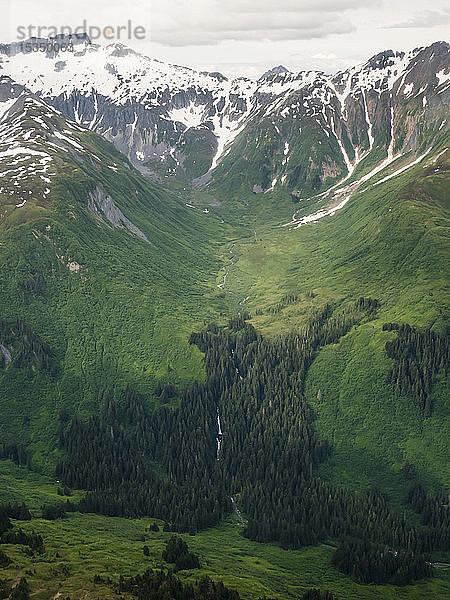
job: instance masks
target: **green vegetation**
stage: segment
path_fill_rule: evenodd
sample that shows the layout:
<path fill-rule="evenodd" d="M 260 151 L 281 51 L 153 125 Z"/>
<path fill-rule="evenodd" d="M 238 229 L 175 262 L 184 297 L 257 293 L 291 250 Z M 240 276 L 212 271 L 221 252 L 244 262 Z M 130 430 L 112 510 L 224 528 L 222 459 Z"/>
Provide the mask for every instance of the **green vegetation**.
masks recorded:
<path fill-rule="evenodd" d="M 78 134 L 88 154 L 61 161 L 58 180 L 47 203 L 28 201 L 19 214 L 2 198 L 0 300 L 2 359 L 0 367 L 1 500 L 29 504 L 33 518 L 9 527 L 1 550 L 11 561 L 0 570 L 0 588 L 17 582 L 13 595 L 43 599 L 58 593 L 75 598 L 113 597 L 120 576 L 133 577 L 149 568 L 173 568 L 161 558 L 173 528 L 197 534 L 182 537 L 200 563 L 193 573 L 178 564 L 183 583 L 208 575 L 250 600 L 263 596 L 294 599 L 315 586 L 346 599 L 445 597 L 449 591 L 445 519 L 441 493 L 447 484 L 448 394 L 443 361 L 428 360 L 413 344 L 418 365 L 433 365 L 420 406 L 402 393 L 417 393 L 408 386 L 393 386 L 387 379 L 403 349 L 387 354 L 398 334 L 395 327 L 383 329 L 384 322 L 413 327 L 414 340 L 443 339 L 447 320 L 448 278 L 441 267 L 448 258 L 448 162 L 443 155 L 433 166 L 420 165 L 381 185 L 361 188 L 335 216 L 294 230 L 282 226 L 297 207 L 303 215 L 318 208 L 315 199 L 295 204 L 284 191 L 243 195 L 227 204 L 223 186 L 176 195 L 142 178 L 110 145 L 93 134 Z M 409 552 L 430 551 L 436 577 L 414 581 L 405 586 L 359 584 L 330 564 L 341 536 L 355 533 L 368 543 L 367 553 L 385 567 L 379 543 L 411 563 Z M 94 212 L 89 200 L 98 189 L 112 200 L 145 238 L 122 226 L 114 226 L 100 210 Z M 428 573 L 421 558 L 402 580 L 395 571 L 382 580 L 403 584 Z M 224 422 L 220 461 L 216 458 L 217 407 Z M 361 581 L 373 581 L 363 567 L 354 574 L 340 562 L 340 568 Z M 230 191 L 241 192 L 242 172 L 230 179 Z M 230 494 L 235 494 L 243 515 L 233 515 Z M 217 194 L 223 204 L 202 214 Z M 192 195 L 200 209 L 185 207 Z M 251 324 L 243 322 L 244 309 L 252 315 Z M 314 172 L 304 188 L 314 190 Z M 224 330 L 228 316 L 241 312 Z M 213 321 L 204 334 L 189 338 Z"/>
<path fill-rule="evenodd" d="M 147 395 L 149 406 L 157 405 L 162 400 L 153 392 L 169 383 L 180 389 L 194 378 L 201 380 L 204 376 L 199 351 L 186 344 L 191 331 L 222 309 L 212 295 L 214 274 L 219 267 L 213 241 L 218 222 L 189 210 L 175 196 L 143 178 L 128 165 L 125 159 L 100 137 L 89 134 L 82 139 L 89 151 L 100 157 L 101 164 L 87 158 L 60 164 L 61 175 L 43 214 L 36 217 L 32 200 L 21 209 L 22 223 L 14 228 L 7 221 L 2 223 L 0 306 L 2 319 L 10 326 L 19 319 L 39 339 L 48 345 L 60 370 L 57 379 L 44 370 L 31 371 L 32 363 L 23 368 L 14 351 L 12 363 L 0 369 L 0 426 L 4 441 L 13 440 L 28 447 L 33 464 L 51 474 L 59 456 L 55 450 L 60 412 L 92 414 L 108 389 L 124 389 L 129 384 Z M 88 207 L 89 195 L 100 187 L 147 237 L 145 241 L 124 228 L 115 227 L 103 216 L 95 215 Z M 3 341 L 6 346 L 16 345 L 8 333 Z M 108 165 L 116 165 L 117 173 Z"/>
<path fill-rule="evenodd" d="M 27 522 L 20 522 L 20 527 L 26 531 L 33 530 L 44 537 L 46 551 L 44 555 L 28 556 L 19 546 L 3 546 L 4 551 L 13 559 L 13 564 L 0 572 L 0 578 L 17 579 L 21 574 L 27 578 L 37 600 L 43 600 L 58 592 L 77 600 L 86 596 L 114 598 L 111 587 L 102 583 L 94 584 L 94 575 L 99 574 L 105 581 L 108 577 L 117 582 L 120 575 L 133 576 L 149 568 L 169 567 L 160 560 L 167 541 L 174 534 L 162 531 L 162 522 L 158 532 L 150 530 L 154 519 L 136 519 L 112 518 L 98 515 L 73 513 L 67 519 L 48 521 L 37 518 Z M 319 545 L 292 551 L 284 550 L 277 545 L 254 542 L 242 536 L 242 529 L 236 517 L 232 515 L 220 525 L 203 531 L 193 536 L 183 536 L 191 551 L 200 556 L 201 568 L 198 573 L 179 573 L 184 581 L 194 580 L 202 575 L 207 575 L 216 581 L 222 580 L 227 587 L 238 589 L 244 600 L 255 600 L 264 595 L 282 600 L 296 599 L 299 595 L 314 587 L 331 590 L 339 599 L 352 600 L 395 600 L 400 597 L 416 600 L 446 597 L 450 588 L 450 570 L 444 565 L 435 567 L 436 577 L 414 583 L 405 588 L 390 586 L 367 586 L 356 583 L 329 565 L 335 548 L 329 545 Z M 17 467 L 8 461 L 0 461 L 0 474 L 4 483 L 1 494 L 9 498 L 15 493 L 21 496 L 35 515 L 39 515 L 41 504 L 58 500 L 57 485 L 54 481 L 36 474 L 27 475 L 23 468 Z M 149 546 L 151 556 L 145 557 L 141 549 L 144 544 Z"/>
<path fill-rule="evenodd" d="M 394 367 L 388 375 L 388 379 L 394 387 L 397 395 L 408 395 L 413 397 L 423 411 L 425 416 L 429 417 L 432 411 L 431 396 L 435 376 L 439 373 L 446 373 L 450 360 L 450 353 L 449 340 L 447 336 L 440 336 L 429 330 L 423 333 L 417 331 L 407 325 L 399 328 L 398 338 L 386 344 L 386 352 L 389 358 L 395 359 Z"/>

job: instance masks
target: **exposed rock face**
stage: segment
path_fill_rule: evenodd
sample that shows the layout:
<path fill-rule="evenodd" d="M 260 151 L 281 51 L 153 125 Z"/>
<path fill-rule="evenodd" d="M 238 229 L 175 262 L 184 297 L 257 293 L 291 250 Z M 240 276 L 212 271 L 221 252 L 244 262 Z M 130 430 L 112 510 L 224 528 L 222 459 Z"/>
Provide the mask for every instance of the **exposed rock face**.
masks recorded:
<path fill-rule="evenodd" d="M 88 203 L 88 208 L 99 216 L 101 212 L 107 220 L 115 227 L 124 227 L 143 240 L 148 241 L 148 240 L 144 233 L 128 219 L 116 205 L 110 196 L 105 195 L 102 189 L 97 186 L 94 191 L 89 194 Z"/>
<path fill-rule="evenodd" d="M 23 91 L 24 87 L 20 85 L 13 81 L 10 77 L 4 76 L 0 76 L 0 102 L 3 103 L 20 97 Z"/>
<path fill-rule="evenodd" d="M 23 53 L 16 45 L 0 46 L 0 73 L 20 73 L 20 82 L 81 125 L 104 135 L 144 174 L 161 179 L 179 176 L 202 185 L 226 176 L 234 188 L 244 185 L 250 190 L 259 185 L 263 191 L 281 184 L 291 190 L 314 192 L 324 189 L 366 163 L 391 151 L 395 153 L 421 152 L 426 141 L 448 132 L 447 114 L 449 101 L 449 45 L 442 41 L 407 53 L 387 51 L 374 56 L 364 64 L 331 76 L 315 71 L 291 73 L 281 66 L 275 67 L 255 82 L 243 78 L 230 81 L 219 73 L 198 72 L 147 58 L 120 44 L 102 48 L 80 38 L 70 53 Z"/>
<path fill-rule="evenodd" d="M 0 44 L 0 53 L 10 57 L 25 53 L 29 54 L 33 51 L 33 47 L 44 48 L 45 56 L 51 58 L 61 55 L 60 50 L 66 52 L 68 47 L 77 52 L 81 51 L 83 47 L 90 46 L 91 42 L 89 36 L 85 33 L 77 34 L 59 34 L 50 39 L 44 38 L 33 37 L 23 41 L 15 42 L 8 44 Z"/>
<path fill-rule="evenodd" d="M 260 77 L 259 81 L 263 80 L 273 75 L 275 75 L 283 73 L 288 73 L 289 71 L 287 68 L 282 65 L 277 65 L 279 66 L 274 67 L 267 71 Z"/>
<path fill-rule="evenodd" d="M 104 49 L 85 40 L 78 40 L 73 52 L 60 52 L 58 56 L 51 52 L 20 52 L 21 46 L 14 44 L 0 46 L 0 73 L 11 74 L 30 89 L 78 123 L 103 135 L 115 144 L 118 149 L 126 153 L 132 163 L 144 173 L 164 178 L 180 172 L 193 179 L 205 173 L 222 153 L 226 142 L 236 134 L 244 118 L 250 112 L 252 95 L 256 84 L 246 79 L 231 81 L 219 73 L 199 73 L 187 68 L 169 65 L 142 56 L 120 44 L 113 44 Z"/>
<path fill-rule="evenodd" d="M 11 352 L 9 348 L 5 345 L 0 342 L 0 353 L 2 354 L 5 365 L 8 365 L 11 361 Z"/>
<path fill-rule="evenodd" d="M 9 216 L 23 209 L 25 220 L 30 206 L 38 206 L 43 212 L 52 206 L 54 185 L 60 173 L 77 171 L 95 173 L 94 177 L 103 170 L 103 182 L 107 181 L 108 189 L 115 190 L 116 181 L 122 177 L 119 171 L 120 166 L 129 171 L 129 164 L 125 157 L 120 155 L 108 145 L 98 136 L 70 120 L 62 113 L 46 103 L 40 98 L 6 76 L 0 76 L 0 193 L 2 201 L 2 218 L 6 223 Z M 126 229 L 144 241 L 149 242 L 144 233 L 126 217 L 110 196 L 97 186 L 87 198 L 84 189 L 79 195 L 84 207 L 107 224 Z M 77 261 L 60 253 L 58 257 L 71 272 L 78 272 L 81 266 Z M 32 235 L 37 239 L 41 236 L 51 243 L 51 235 L 40 233 L 37 228 Z M 67 211 L 72 218 L 77 218 L 71 207 Z M 128 190 L 135 194 L 137 190 Z M 47 232 L 52 228 L 48 225 Z"/>
<path fill-rule="evenodd" d="M 438 42 L 426 48 L 419 48 L 407 54 L 388 51 L 375 56 L 366 63 L 330 77 L 321 72 L 273 73 L 260 80 L 255 94 L 256 102 L 248 123 L 240 137 L 214 173 L 214 177 L 232 177 L 235 188 L 241 184 L 249 188 L 258 185 L 266 190 L 274 186 L 284 185 L 302 195 L 320 192 L 359 169 L 368 168 L 388 155 L 398 156 L 412 152 L 416 157 L 448 134 L 449 124 L 447 119 L 450 88 L 449 74 L 450 70 L 449 44 Z"/>

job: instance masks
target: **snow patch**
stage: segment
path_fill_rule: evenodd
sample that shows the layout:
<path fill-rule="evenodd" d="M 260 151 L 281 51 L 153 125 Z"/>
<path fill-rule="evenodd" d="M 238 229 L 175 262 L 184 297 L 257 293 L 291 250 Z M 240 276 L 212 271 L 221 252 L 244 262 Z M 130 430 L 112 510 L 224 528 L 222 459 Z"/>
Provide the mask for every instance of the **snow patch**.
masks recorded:
<path fill-rule="evenodd" d="M 17 98 L 14 98 L 10 99 L 0 103 L 0 122 L 1 122 L 8 112 L 10 108 L 14 105 L 17 100 Z"/>
<path fill-rule="evenodd" d="M 437 156 L 433 158 L 429 164 L 430 165 L 426 165 L 424 168 L 433 164 L 435 164 L 440 157 L 441 156 L 448 150 L 448 148 L 444 148 L 443 150 L 436 155 Z"/>
<path fill-rule="evenodd" d="M 203 105 L 196 106 L 191 104 L 189 106 L 181 108 L 174 108 L 167 112 L 167 117 L 171 120 L 182 123 L 187 129 L 192 128 L 198 127 L 204 120 L 205 106 Z"/>
<path fill-rule="evenodd" d="M 295 228 L 298 228 L 305 224 L 317 221 L 327 216 L 333 216 L 336 212 L 344 207 L 349 200 L 351 196 L 349 195 L 337 205 L 327 209 L 323 209 L 302 218 L 296 224 Z"/>
<path fill-rule="evenodd" d="M 414 84 L 412 83 L 410 83 L 405 85 L 403 90 L 403 94 L 407 97 L 411 94 L 414 88 Z"/>
<path fill-rule="evenodd" d="M 425 153 L 424 153 L 415 160 L 408 164 L 402 167 L 393 173 L 385 177 L 372 185 L 376 186 L 380 184 L 381 184 L 402 173 L 413 166 L 417 164 L 431 151 L 432 147 L 431 147 L 427 149 Z"/>
<path fill-rule="evenodd" d="M 445 73 L 445 69 L 443 69 L 436 73 L 436 77 L 438 81 L 438 87 L 439 87 L 445 83 L 450 80 L 450 69 L 448 73 Z"/>
<path fill-rule="evenodd" d="M 348 177 L 352 174 L 354 170 L 354 166 L 351 162 L 345 149 L 341 141 L 336 132 L 334 121 L 333 117 L 330 118 L 331 125 L 331 129 L 338 143 L 340 148 L 346 165 L 348 170 Z"/>

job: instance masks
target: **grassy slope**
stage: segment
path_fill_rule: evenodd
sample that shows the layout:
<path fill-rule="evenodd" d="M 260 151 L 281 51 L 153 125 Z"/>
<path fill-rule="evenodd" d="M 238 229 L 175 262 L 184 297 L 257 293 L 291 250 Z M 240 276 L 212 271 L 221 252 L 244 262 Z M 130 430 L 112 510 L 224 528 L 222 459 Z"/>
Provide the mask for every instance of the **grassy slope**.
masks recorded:
<path fill-rule="evenodd" d="M 448 275 L 444 267 L 448 258 L 448 187 L 446 171 L 448 164 L 444 157 L 425 170 L 428 161 L 385 183 L 356 194 L 347 205 L 333 217 L 290 231 L 285 228 L 259 229 L 256 237 L 237 243 L 233 251 L 240 259 L 230 270 L 227 279 L 231 298 L 249 298 L 245 304 L 254 315 L 256 308 L 264 307 L 264 314 L 253 318 L 254 324 L 268 334 L 276 334 L 302 325 L 313 307 L 361 296 L 371 296 L 381 301 L 378 319 L 351 331 L 339 344 L 323 349 L 310 370 L 306 386 L 306 394 L 317 415 L 316 426 L 321 435 L 333 442 L 335 450 L 333 457 L 323 470 L 329 477 L 352 486 L 363 487 L 374 481 L 391 494 L 393 501 L 401 503 L 406 483 L 399 472 L 406 461 L 414 465 L 423 481 L 432 488 L 447 485 L 449 480 L 446 442 L 449 430 L 448 391 L 443 381 L 435 388 L 435 411 L 430 419 L 424 420 L 411 400 L 394 396 L 385 379 L 391 363 L 385 355 L 384 346 L 395 334 L 381 331 L 383 322 L 393 321 L 442 330 L 448 314 Z M 270 311 L 285 294 L 298 294 L 299 300 L 274 315 Z M 322 395 L 321 401 L 316 398 L 319 388 Z M 310 297 L 309 290 L 314 290 L 315 297 Z"/>
<path fill-rule="evenodd" d="M 113 598 L 114 594 L 108 586 L 92 584 L 92 576 L 97 573 L 117 581 L 120 574 L 131 575 L 161 564 L 161 554 L 165 542 L 172 534 L 147 531 L 152 520 L 111 518 L 94 515 L 81 515 L 76 513 L 63 520 L 50 522 L 38 519 L 19 524 L 26 530 L 34 530 L 42 534 L 46 542 L 46 554 L 31 560 L 18 546 L 3 547 L 15 562 L 7 569 L 0 569 L 0 577 L 16 578 L 27 571 L 32 571 L 26 575 L 32 587 L 34 599 L 44 600 L 60 591 L 65 597 L 68 593 L 73 600 L 89 597 Z M 301 592 L 318 585 L 336 593 L 340 599 L 357 600 L 396 599 L 400 597 L 417 600 L 445 597 L 450 588 L 449 570 L 444 567 L 437 568 L 437 578 L 418 582 L 407 588 L 398 588 L 391 586 L 365 586 L 357 584 L 331 567 L 329 563 L 334 547 L 326 545 L 306 548 L 298 551 L 287 551 L 271 544 L 260 544 L 244 538 L 234 516 L 221 525 L 193 536 L 184 536 L 190 548 L 200 556 L 202 571 L 217 580 L 222 579 L 228 586 L 239 590 L 245 600 L 255 600 L 265 594 L 285 600 L 296 598 Z M 18 492 L 36 510 L 44 501 L 54 501 L 58 498 L 54 482 L 37 475 L 31 476 L 7 461 L 0 461 L 0 471 L 4 484 L 1 497 L 17 497 Z M 142 550 L 144 543 L 150 547 L 150 557 L 144 557 Z M 180 573 L 186 579 L 198 577 L 197 573 Z"/>
<path fill-rule="evenodd" d="M 100 168 L 88 161 L 63 163 L 50 202 L 38 208 L 32 201 L 5 219 L 1 225 L 0 259 L 2 264 L 0 295 L 0 316 L 10 319 L 22 316 L 38 335 L 51 344 L 62 369 L 55 383 L 43 372 L 29 379 L 23 371 L 10 366 L 0 373 L 0 427 L 5 441 L 31 442 L 34 463 L 50 472 L 56 458 L 52 456 L 59 412 L 62 406 L 85 414 L 95 412 L 107 389 L 124 388 L 129 384 L 155 402 L 152 392 L 157 383 L 173 382 L 179 388 L 204 376 L 200 351 L 186 343 L 190 333 L 215 316 L 220 308 L 210 296 L 218 264 L 215 258 L 215 233 L 218 222 L 209 216 L 192 212 L 177 198 L 130 170 L 122 157 L 97 135 L 88 144 L 103 161 Z M 108 222 L 95 219 L 87 209 L 87 193 L 98 184 L 147 237 L 148 243 L 124 229 L 113 228 Z M 40 293 L 21 296 L 17 286 L 36 272 L 42 275 L 46 283 Z M 75 261 L 81 266 L 77 272 L 70 272 L 68 262 Z M 119 165 L 117 174 L 109 169 L 110 163 Z"/>
<path fill-rule="evenodd" d="M 49 471 L 56 457 L 51 454 L 60 406 L 91 413 L 102 399 L 106 377 L 110 386 L 131 384 L 155 402 L 152 393 L 156 382 L 173 381 L 180 387 L 203 374 L 200 353 L 187 345 L 187 335 L 207 320 L 220 318 L 221 312 L 248 305 L 252 313 L 262 307 L 265 314 L 253 317 L 254 324 L 269 335 L 302 326 L 310 311 L 330 301 L 338 302 L 363 295 L 377 297 L 382 303 L 378 319 L 349 333 L 339 344 L 320 351 L 306 383 L 307 397 L 316 410 L 318 431 L 334 443 L 333 457 L 323 468 L 323 475 L 356 487 L 363 487 L 374 481 L 389 493 L 392 501 L 401 506 L 405 482 L 398 473 L 406 459 L 413 464 L 428 487 L 443 485 L 449 477 L 445 470 L 445 388 L 441 382 L 435 389 L 435 414 L 425 422 L 408 398 L 396 398 L 384 382 L 389 363 L 384 354 L 384 344 L 393 334 L 380 331 L 383 322 L 395 320 L 421 326 L 442 327 L 448 290 L 442 267 L 447 254 L 448 198 L 442 157 L 440 170 L 418 168 L 353 198 L 347 206 L 330 219 L 296 230 L 267 226 L 267 218 L 279 214 L 275 195 L 263 198 L 265 205 L 258 218 L 221 235 L 223 246 L 217 243 L 219 222 L 213 216 L 187 211 L 176 199 L 122 170 L 112 184 L 118 206 L 142 229 L 151 242 L 150 246 L 123 230 L 115 230 L 93 221 L 85 212 L 87 182 L 100 176 L 86 165 L 69 190 L 54 195 L 52 212 L 36 212 L 19 227 L 2 232 L 1 261 L 8 266 L 3 272 L 0 301 L 4 318 L 25 314 L 30 325 L 53 346 L 65 371 L 55 386 L 44 374 L 24 381 L 24 373 L 8 369 L 0 379 L 0 425 L 7 438 L 32 442 L 35 463 Z M 188 540 L 208 566 L 208 572 L 223 578 L 253 599 L 263 592 L 280 594 L 283 599 L 308 586 L 320 585 L 340 594 L 340 598 L 444 598 L 449 584 L 439 579 L 401 589 L 359 586 L 328 566 L 332 548 L 324 546 L 291 553 L 272 545 L 257 545 L 241 537 L 238 526 L 233 520 Z M 59 524 L 36 520 L 26 526 L 43 532 L 50 554 L 31 579 L 37 597 L 47 598 L 62 577 L 54 557 L 57 548 L 74 573 L 62 586 L 72 597 L 97 596 L 86 570 L 113 575 L 122 571 L 137 572 L 147 564 L 141 554 L 141 536 L 146 522 L 75 515 Z M 2 461 L 2 495 L 18 495 L 38 506 L 46 497 L 56 498 L 53 483 L 27 474 L 21 482 L 16 471 Z M 17 283 L 25 278 L 31 266 L 45 273 L 46 293 L 23 302 L 17 294 Z M 287 293 L 299 294 L 299 300 L 275 314 L 268 312 Z M 154 563 L 158 564 L 163 534 L 148 534 Z M 83 266 L 78 273 L 71 273 L 56 254 L 59 249 Z M 15 548 L 10 550 L 21 570 L 29 567 L 31 560 Z M 223 278 L 216 256 L 220 256 L 228 273 L 224 289 L 216 288 Z M 107 188 L 110 173 L 102 170 L 100 178 Z M 137 199 L 129 194 L 132 184 L 140 189 Z M 249 203 L 261 203 L 261 196 L 251 196 Z M 7 573 L 17 575 L 18 569 L 13 567 Z"/>
<path fill-rule="evenodd" d="M 445 172 L 422 171 L 420 166 L 377 187 L 368 187 L 364 193 L 358 192 L 346 206 L 333 217 L 289 231 L 283 227 L 274 227 L 269 231 L 256 223 L 257 235 L 241 245 L 239 250 L 241 255 L 234 279 L 246 280 L 255 306 L 271 306 L 285 293 L 305 293 L 313 289 L 320 295 L 329 289 L 331 294 L 344 297 L 366 294 L 383 299 L 383 309 L 404 322 L 409 318 L 419 325 L 432 324 L 446 305 L 447 279 L 443 262 L 448 251 L 448 185 Z"/>

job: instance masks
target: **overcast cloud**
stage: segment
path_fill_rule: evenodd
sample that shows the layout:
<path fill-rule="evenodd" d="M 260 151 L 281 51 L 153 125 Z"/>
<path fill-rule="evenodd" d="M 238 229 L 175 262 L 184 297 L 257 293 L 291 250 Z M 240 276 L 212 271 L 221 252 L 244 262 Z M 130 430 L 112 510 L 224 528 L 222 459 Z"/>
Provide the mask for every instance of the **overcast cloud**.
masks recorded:
<path fill-rule="evenodd" d="M 164 11 L 156 11 L 152 13 L 151 34 L 153 41 L 168 45 L 179 46 L 194 44 L 203 45 L 214 45 L 226 40 L 267 40 L 271 41 L 324 38 L 332 34 L 345 34 L 354 31 L 356 27 L 347 16 L 347 11 L 357 7 L 373 5 L 374 0 L 281 0 L 275 2 L 271 0 L 246 0 L 225 2 L 221 0 L 197 0 L 193 2 L 185 0 L 168 0 L 164 6 Z"/>
<path fill-rule="evenodd" d="M 14 41 L 18 36 L 18 27 L 53 27 L 69 26 L 74 29 L 84 23 L 98 28 L 125 26 L 131 20 L 132 28 L 140 26 L 146 33 L 139 39 L 135 36 L 125 40 L 123 33 L 120 41 L 145 54 L 159 59 L 200 69 L 217 70 L 233 76 L 242 75 L 257 77 L 268 68 L 281 63 L 293 71 L 316 68 L 331 72 L 361 61 L 384 49 L 408 49 L 448 37 L 450 13 L 447 0 L 434 0 L 432 10 L 423 10 L 424 3 L 417 0 L 185 0 L 134 0 L 129 4 L 122 0 L 2 0 L 3 17 L 0 23 L 0 42 Z M 98 43 L 106 44 L 116 40 L 99 39 Z"/>
<path fill-rule="evenodd" d="M 388 28 L 427 28 L 442 27 L 443 25 L 450 24 L 450 8 L 445 8 L 441 11 L 431 10 L 424 11 L 414 15 L 405 21 L 386 26 Z"/>

